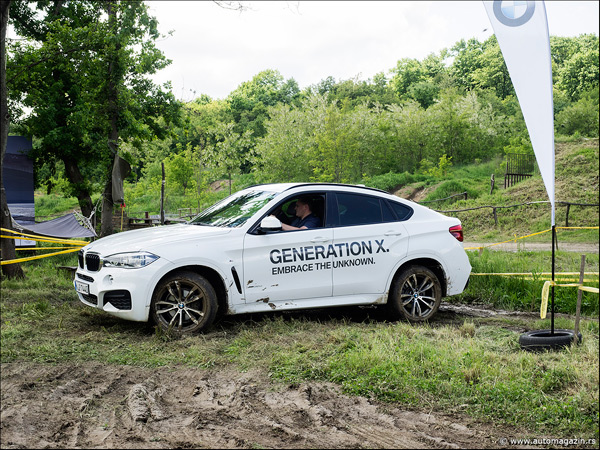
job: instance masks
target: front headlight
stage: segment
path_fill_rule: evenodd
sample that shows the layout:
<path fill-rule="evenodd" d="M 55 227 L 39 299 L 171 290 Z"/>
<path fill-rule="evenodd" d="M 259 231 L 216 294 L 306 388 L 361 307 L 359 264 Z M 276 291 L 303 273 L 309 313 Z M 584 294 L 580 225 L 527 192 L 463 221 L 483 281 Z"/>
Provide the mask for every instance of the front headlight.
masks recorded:
<path fill-rule="evenodd" d="M 159 257 L 149 252 L 133 252 L 131 253 L 120 253 L 107 256 L 102 259 L 104 267 L 121 268 L 133 269 L 145 267 L 160 258 Z"/>

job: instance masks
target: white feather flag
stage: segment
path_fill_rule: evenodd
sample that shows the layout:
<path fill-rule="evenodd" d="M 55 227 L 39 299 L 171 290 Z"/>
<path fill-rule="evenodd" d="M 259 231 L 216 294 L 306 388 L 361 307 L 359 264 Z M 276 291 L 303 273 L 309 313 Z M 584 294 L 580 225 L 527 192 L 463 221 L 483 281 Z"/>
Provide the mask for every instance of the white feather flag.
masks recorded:
<path fill-rule="evenodd" d="M 483 1 L 509 72 L 521 108 L 538 164 L 552 206 L 552 226 L 555 226 L 555 164 L 552 74 L 549 35 L 544 1 L 500 1 Z"/>

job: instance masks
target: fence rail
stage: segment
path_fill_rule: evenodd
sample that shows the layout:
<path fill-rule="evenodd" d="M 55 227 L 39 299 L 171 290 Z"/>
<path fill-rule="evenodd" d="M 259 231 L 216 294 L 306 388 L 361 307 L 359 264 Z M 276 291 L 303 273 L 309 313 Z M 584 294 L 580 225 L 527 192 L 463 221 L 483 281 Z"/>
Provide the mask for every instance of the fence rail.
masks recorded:
<path fill-rule="evenodd" d="M 438 199 L 427 201 L 420 201 L 415 203 L 423 204 L 437 202 L 447 200 L 456 197 L 464 197 L 465 200 L 469 199 L 468 198 L 468 194 L 467 192 L 463 192 L 461 193 L 455 194 L 445 198 Z"/>
<path fill-rule="evenodd" d="M 531 202 L 526 202 L 518 204 L 502 206 L 486 205 L 470 208 L 455 210 L 434 210 L 441 213 L 454 213 L 489 208 L 493 210 L 494 221 L 496 226 L 498 225 L 497 210 L 500 209 L 506 209 L 521 206 L 537 204 L 544 203 L 551 203 L 548 201 L 535 201 Z M 565 226 L 569 227 L 569 214 L 571 206 L 594 207 L 598 207 L 600 204 L 595 204 L 579 203 L 559 201 L 555 204 L 565 205 L 567 207 L 566 212 L 566 224 Z"/>

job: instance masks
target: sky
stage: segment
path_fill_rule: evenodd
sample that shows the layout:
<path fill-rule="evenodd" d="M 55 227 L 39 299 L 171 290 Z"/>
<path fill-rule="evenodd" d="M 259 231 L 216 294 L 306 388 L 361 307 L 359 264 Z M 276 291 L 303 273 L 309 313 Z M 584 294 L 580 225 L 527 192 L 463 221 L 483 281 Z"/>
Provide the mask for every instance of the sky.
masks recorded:
<path fill-rule="evenodd" d="M 381 72 L 388 74 L 401 58 L 415 58 L 421 60 L 430 54 L 452 46 L 461 39 L 477 38 L 482 42 L 494 34 L 482 1 L 261 1 L 239 2 L 246 8 L 242 12 L 222 7 L 212 1 L 147 1 L 151 14 L 158 19 L 160 33 L 174 33 L 159 40 L 157 45 L 172 63 L 153 77 L 156 83 L 171 81 L 173 93 L 178 100 L 189 101 L 204 93 L 215 99 L 224 98 L 241 84 L 265 69 L 278 70 L 285 79 L 294 78 L 302 90 L 332 75 L 337 81 L 355 78 L 366 80 Z M 545 1 L 550 35 L 571 37 L 586 33 L 599 34 L 599 1 L 556 1 Z"/>

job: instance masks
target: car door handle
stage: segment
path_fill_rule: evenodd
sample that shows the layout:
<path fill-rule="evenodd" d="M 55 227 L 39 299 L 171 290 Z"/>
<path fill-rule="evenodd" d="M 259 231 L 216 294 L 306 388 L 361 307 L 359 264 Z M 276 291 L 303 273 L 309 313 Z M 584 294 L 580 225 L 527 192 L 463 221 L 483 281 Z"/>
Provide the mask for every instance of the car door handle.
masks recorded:
<path fill-rule="evenodd" d="M 402 232 L 400 231 L 392 231 L 392 230 L 385 233 L 383 234 L 386 236 L 397 236 L 402 235 Z"/>
<path fill-rule="evenodd" d="M 330 241 L 331 239 L 324 237 L 317 237 L 313 239 L 310 241 L 313 243 L 321 243 Z"/>

